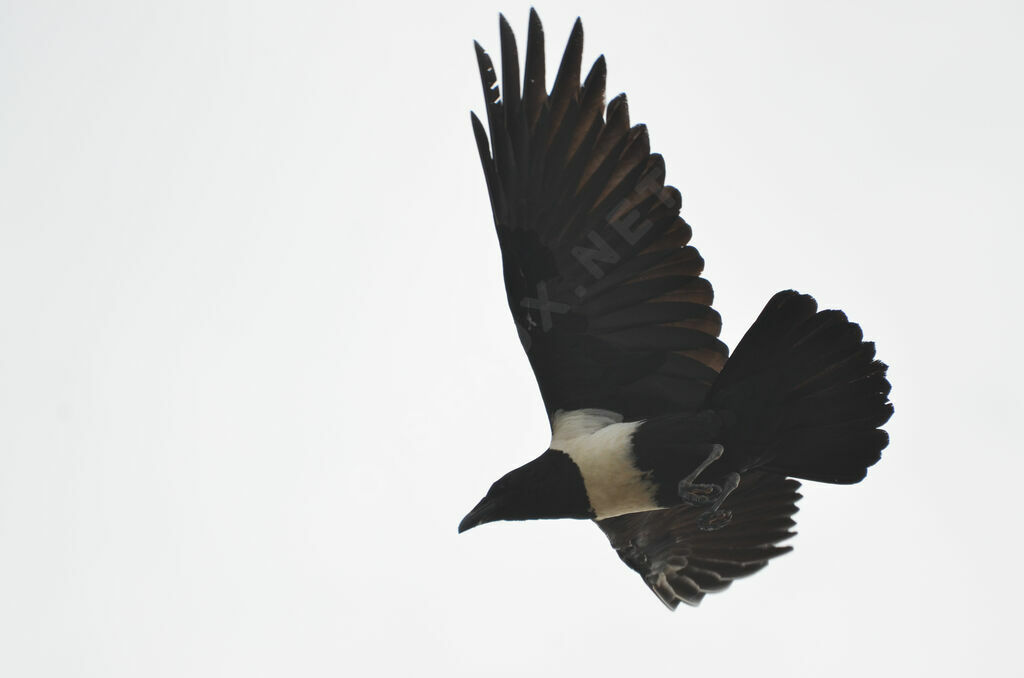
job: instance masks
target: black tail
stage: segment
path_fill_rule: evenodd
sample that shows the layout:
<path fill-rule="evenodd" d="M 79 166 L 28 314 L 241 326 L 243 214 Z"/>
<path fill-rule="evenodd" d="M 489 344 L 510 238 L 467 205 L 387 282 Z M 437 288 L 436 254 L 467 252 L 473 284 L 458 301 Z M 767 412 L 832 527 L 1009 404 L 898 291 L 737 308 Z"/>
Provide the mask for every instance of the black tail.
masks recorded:
<path fill-rule="evenodd" d="M 729 358 L 708 395 L 709 405 L 716 410 L 733 412 L 737 421 L 725 431 L 725 448 L 756 461 L 755 465 L 765 470 L 814 481 L 846 484 L 860 481 L 888 443 L 888 434 L 879 428 L 892 414 L 885 363 L 875 360 L 875 344 L 862 341 L 862 331 L 839 310 L 818 311 L 814 298 L 790 290 L 775 294 Z"/>

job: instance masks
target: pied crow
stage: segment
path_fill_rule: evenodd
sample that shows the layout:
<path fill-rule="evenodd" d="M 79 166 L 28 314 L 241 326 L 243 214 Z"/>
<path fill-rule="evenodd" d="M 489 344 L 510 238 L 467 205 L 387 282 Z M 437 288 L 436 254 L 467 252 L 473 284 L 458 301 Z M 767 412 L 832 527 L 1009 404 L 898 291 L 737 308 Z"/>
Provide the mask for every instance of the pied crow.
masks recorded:
<path fill-rule="evenodd" d="M 818 311 L 814 298 L 789 290 L 774 295 L 731 355 L 719 338 L 721 318 L 712 307 L 712 286 L 701 277 L 704 261 L 690 242 L 691 228 L 680 216 L 681 196 L 666 184 L 664 158 L 651 152 L 646 127 L 631 124 L 624 94 L 605 104 L 606 63 L 602 55 L 581 81 L 583 30 L 577 18 L 550 92 L 546 88 L 543 29 L 535 11 L 531 10 L 522 80 L 515 37 L 504 16 L 500 17 L 502 88 L 489 55 L 475 44 L 486 105 L 487 126 L 471 115 L 501 251 L 507 301 L 537 381 L 551 423 L 551 443 L 539 457 L 501 477 L 458 526 L 460 532 L 491 521 L 559 518 L 594 519 L 621 557 L 669 608 L 698 604 L 707 593 L 720 591 L 792 548 L 779 544 L 792 536 L 800 479 L 841 485 L 859 482 L 889 442 L 882 426 L 892 414 L 886 370 L 858 326 L 837 310 Z"/>

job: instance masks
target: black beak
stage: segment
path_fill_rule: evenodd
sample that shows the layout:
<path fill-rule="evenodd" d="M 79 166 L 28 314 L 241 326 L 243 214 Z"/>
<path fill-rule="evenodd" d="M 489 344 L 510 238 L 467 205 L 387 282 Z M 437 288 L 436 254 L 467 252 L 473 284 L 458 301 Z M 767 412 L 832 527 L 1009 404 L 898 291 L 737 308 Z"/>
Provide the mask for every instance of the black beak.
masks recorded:
<path fill-rule="evenodd" d="M 495 505 L 486 496 L 464 518 L 459 525 L 458 532 L 461 533 L 479 525 L 495 520 Z"/>

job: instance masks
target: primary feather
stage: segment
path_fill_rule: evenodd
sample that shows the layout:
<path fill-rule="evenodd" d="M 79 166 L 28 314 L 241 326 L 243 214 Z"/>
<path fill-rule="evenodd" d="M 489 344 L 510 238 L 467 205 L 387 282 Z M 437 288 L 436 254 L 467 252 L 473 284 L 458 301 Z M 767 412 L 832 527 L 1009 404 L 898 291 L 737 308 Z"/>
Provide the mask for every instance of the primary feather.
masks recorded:
<path fill-rule="evenodd" d="M 712 287 L 700 277 L 704 263 L 696 249 L 687 246 L 692 230 L 679 216 L 680 193 L 664 184 L 664 161 L 651 151 L 645 126 L 630 126 L 626 98 L 621 94 L 605 109 L 605 61 L 599 58 L 582 84 L 580 76 L 583 36 L 581 23 L 576 21 L 550 95 L 544 91 L 543 33 L 535 11 L 531 14 L 522 101 L 519 96 L 517 49 L 506 20 L 501 20 L 504 95 L 498 86 L 491 58 L 477 44 L 477 56 L 487 108 L 489 134 L 474 114 L 473 123 L 501 247 L 508 303 L 549 413 L 591 407 L 613 410 L 630 419 L 692 408 L 701 401 L 727 356 L 727 348 L 717 339 L 722 322 L 712 307 Z"/>

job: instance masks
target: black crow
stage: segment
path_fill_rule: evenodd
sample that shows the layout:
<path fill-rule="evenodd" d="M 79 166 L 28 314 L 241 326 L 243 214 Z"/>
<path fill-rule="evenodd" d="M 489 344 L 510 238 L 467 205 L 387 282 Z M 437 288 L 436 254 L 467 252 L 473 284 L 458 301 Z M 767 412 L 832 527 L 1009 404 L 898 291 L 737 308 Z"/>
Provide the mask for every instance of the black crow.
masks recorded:
<path fill-rule="evenodd" d="M 689 243 L 692 229 L 680 216 L 681 194 L 665 182 L 664 158 L 651 152 L 645 126 L 631 125 L 624 94 L 605 104 L 606 64 L 602 55 L 581 82 L 582 24 L 576 21 L 550 94 L 545 85 L 544 37 L 538 15 L 531 10 L 522 85 L 516 43 L 506 19 L 500 18 L 502 91 L 489 55 L 476 43 L 488 124 L 471 115 L 500 244 L 508 304 L 540 389 L 553 431 L 549 450 L 499 479 L 459 526 L 460 532 L 490 521 L 559 518 L 595 519 L 621 557 L 670 609 L 682 602 L 693 605 L 792 548 L 778 545 L 792 535 L 800 479 L 837 484 L 860 482 L 889 440 L 882 426 L 892 414 L 886 368 L 858 327 L 838 310 L 818 311 L 814 298 L 789 290 L 774 295 L 731 355 L 718 337 L 722 319 L 712 308 L 712 286 L 701 277 L 703 259 Z"/>

